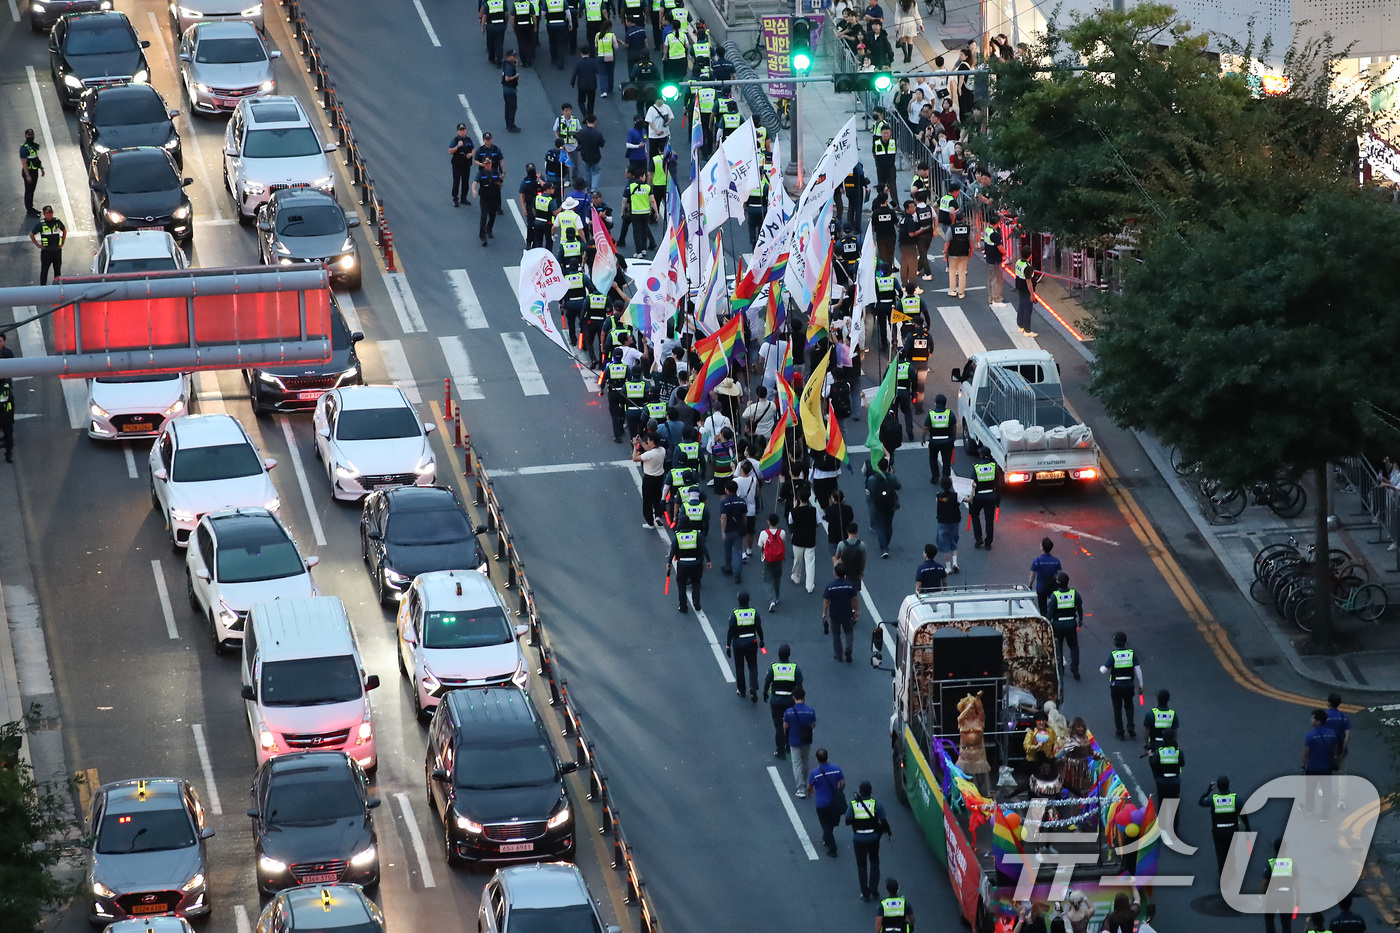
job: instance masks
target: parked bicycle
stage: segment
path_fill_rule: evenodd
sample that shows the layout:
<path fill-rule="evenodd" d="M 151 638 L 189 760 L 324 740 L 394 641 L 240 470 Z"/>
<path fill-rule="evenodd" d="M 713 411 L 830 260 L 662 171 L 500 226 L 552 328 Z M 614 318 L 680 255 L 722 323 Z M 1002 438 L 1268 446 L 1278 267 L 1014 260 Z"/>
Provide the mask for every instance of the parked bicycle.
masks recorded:
<path fill-rule="evenodd" d="M 791 98 L 780 97 L 775 100 L 774 105 L 779 118 L 782 129 L 787 130 L 791 129 L 792 115 L 792 102 Z"/>
<path fill-rule="evenodd" d="M 947 15 L 946 0 L 925 0 L 925 8 L 928 15 L 934 15 L 936 11 L 940 17 L 940 22 L 945 26 L 947 22 Z"/>
<path fill-rule="evenodd" d="M 1199 485 L 1200 493 L 1214 521 L 1232 521 L 1239 516 L 1247 505 L 1251 504 L 1267 506 L 1279 518 L 1293 518 L 1301 514 L 1307 506 L 1307 495 L 1302 485 L 1287 474 L 1280 472 L 1271 480 L 1238 487 L 1228 487 L 1216 480 L 1202 479 Z"/>
<path fill-rule="evenodd" d="M 1297 539 L 1290 537 L 1287 543 L 1269 545 L 1259 551 L 1254 560 L 1255 579 L 1250 588 L 1250 596 L 1260 603 L 1271 602 L 1278 613 L 1305 632 L 1311 632 L 1316 615 L 1315 547 L 1311 546 L 1300 550 Z M 1328 553 L 1328 570 L 1330 595 L 1336 608 L 1369 622 L 1376 622 L 1388 609 L 1388 595 L 1383 586 L 1368 581 L 1369 573 L 1365 565 L 1356 561 L 1344 550 L 1333 548 Z"/>
<path fill-rule="evenodd" d="M 1170 461 L 1173 471 L 1180 476 L 1190 476 L 1200 471 L 1200 461 L 1189 459 L 1180 448 L 1174 445 L 1170 450 Z"/>

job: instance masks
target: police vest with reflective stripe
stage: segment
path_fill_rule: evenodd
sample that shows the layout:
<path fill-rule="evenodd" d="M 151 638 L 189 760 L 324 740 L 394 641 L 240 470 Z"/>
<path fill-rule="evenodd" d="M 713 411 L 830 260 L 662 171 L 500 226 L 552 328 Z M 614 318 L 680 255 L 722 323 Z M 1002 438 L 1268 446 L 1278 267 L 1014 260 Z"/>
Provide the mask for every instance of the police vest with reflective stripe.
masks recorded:
<path fill-rule="evenodd" d="M 906 899 L 900 896 L 892 896 L 882 899 L 881 904 L 882 916 L 888 918 L 897 917 L 901 918 L 905 916 L 906 910 Z"/>
<path fill-rule="evenodd" d="M 638 182 L 632 185 L 629 191 L 629 202 L 631 210 L 633 216 L 649 215 L 651 208 L 651 196 L 650 187 L 642 183 Z"/>
<path fill-rule="evenodd" d="M 504 25 L 506 21 L 505 0 L 487 0 L 485 4 L 488 24 L 495 25 Z"/>
<path fill-rule="evenodd" d="M 585 0 L 584 4 L 586 13 L 587 20 L 591 22 L 596 22 L 601 20 L 602 16 L 602 0 Z"/>
<path fill-rule="evenodd" d="M 1161 767 L 1161 778 L 1175 778 L 1179 776 L 1180 750 L 1178 746 L 1163 746 L 1158 751 L 1158 760 Z"/>
<path fill-rule="evenodd" d="M 1275 857 L 1268 860 L 1271 878 L 1278 879 L 1291 879 L 1293 875 L 1293 862 L 1291 858 L 1283 857 Z"/>
<path fill-rule="evenodd" d="M 583 272 L 568 272 L 564 276 L 565 281 L 568 286 L 568 297 L 582 297 L 582 294 L 575 296 L 573 292 L 582 292 L 584 287 L 583 278 Z"/>
<path fill-rule="evenodd" d="M 716 89 L 712 87 L 702 87 L 697 90 L 697 99 L 701 113 L 713 113 L 716 96 Z"/>
<path fill-rule="evenodd" d="M 932 433 L 936 436 L 945 437 L 951 435 L 952 413 L 947 409 L 932 409 L 928 411 L 929 425 Z"/>
<path fill-rule="evenodd" d="M 997 467 L 994 461 L 982 461 L 974 464 L 974 477 L 978 492 L 993 491 Z"/>
<path fill-rule="evenodd" d="M 676 445 L 677 452 L 683 456 L 688 463 L 698 462 L 700 446 L 698 442 L 688 441 Z"/>
<path fill-rule="evenodd" d="M 533 11 L 533 6 L 530 0 L 515 0 L 514 5 L 514 9 L 517 19 L 522 19 L 531 15 Z"/>
<path fill-rule="evenodd" d="M 1212 809 L 1217 818 L 1215 822 L 1217 826 L 1234 826 L 1236 822 L 1235 817 L 1237 806 L 1235 793 L 1212 794 Z M 1219 818 L 1226 816 L 1232 817 L 1227 821 L 1223 821 Z"/>
<path fill-rule="evenodd" d="M 569 258 L 575 258 L 581 256 L 583 245 L 581 241 L 575 237 L 566 237 L 562 240 L 561 247 L 561 252 L 564 257 Z M 577 286 L 582 288 L 581 273 L 575 273 L 581 276 Z"/>
<path fill-rule="evenodd" d="M 982 239 L 982 243 L 987 246 L 994 246 L 998 245 L 993 241 L 993 236 L 996 231 L 996 226 L 988 226 L 984 231 Z"/>
<path fill-rule="evenodd" d="M 916 317 L 920 316 L 920 307 L 921 299 L 916 295 L 906 295 L 901 300 L 901 310 L 906 314 L 912 317 Z"/>
<path fill-rule="evenodd" d="M 890 294 L 894 292 L 895 288 L 895 277 L 892 275 L 876 276 L 876 282 L 877 294 Z"/>
<path fill-rule="evenodd" d="M 601 321 L 606 316 L 605 312 L 607 296 L 598 292 L 591 292 L 588 297 L 588 304 L 590 312 L 589 319 Z"/>
<path fill-rule="evenodd" d="M 873 834 L 877 832 L 876 817 L 876 802 L 874 798 L 852 800 L 853 829 L 856 834 Z"/>
<path fill-rule="evenodd" d="M 735 609 L 736 626 L 739 630 L 737 638 L 756 638 L 756 624 L 757 610 L 751 607 Z"/>
<path fill-rule="evenodd" d="M 671 32 L 666 37 L 666 56 L 667 60 L 674 60 L 686 58 L 686 49 L 684 39 L 679 36 L 676 32 Z"/>
<path fill-rule="evenodd" d="M 687 560 L 693 560 L 698 559 L 699 539 L 699 532 L 691 530 L 677 532 L 676 541 L 680 559 Z"/>
<path fill-rule="evenodd" d="M 645 397 L 646 391 L 646 382 L 639 380 L 630 380 L 625 383 L 624 390 L 627 398 L 630 400 L 640 401 Z"/>
<path fill-rule="evenodd" d="M 580 127 L 578 119 L 574 117 L 560 118 L 559 124 L 558 135 L 564 139 L 566 143 L 571 142 L 576 137 Z"/>
<path fill-rule="evenodd" d="M 711 44 L 707 41 L 696 41 L 692 46 L 692 52 L 697 59 L 709 59 Z"/>
<path fill-rule="evenodd" d="M 1133 682 L 1133 669 L 1135 665 L 1135 652 L 1132 648 L 1115 649 L 1111 655 L 1113 664 L 1110 676 L 1111 684 L 1119 685 Z"/>
<path fill-rule="evenodd" d="M 647 417 L 656 419 L 658 421 L 663 421 L 666 413 L 666 403 L 661 401 L 653 401 L 646 404 Z"/>
<path fill-rule="evenodd" d="M 939 211 L 945 213 L 951 213 L 955 210 L 957 198 L 954 195 L 946 194 L 940 198 L 938 206 Z"/>
<path fill-rule="evenodd" d="M 600 58 L 614 54 L 614 47 L 615 37 L 613 33 L 609 32 L 598 33 L 595 41 L 597 54 Z"/>
<path fill-rule="evenodd" d="M 898 383 L 907 382 L 910 372 L 910 365 L 907 361 L 902 361 L 897 364 L 896 373 Z"/>
<path fill-rule="evenodd" d="M 1029 261 L 1025 260 L 1019 260 L 1015 263 L 1014 272 L 1016 277 L 1022 279 L 1028 279 L 1031 269 L 1031 265 Z"/>
<path fill-rule="evenodd" d="M 737 129 L 742 123 L 742 115 L 735 110 L 726 110 L 723 116 L 723 123 L 726 129 Z"/>
<path fill-rule="evenodd" d="M 36 231 L 44 248 L 52 248 L 60 246 L 60 242 L 64 229 L 59 221 L 41 221 Z"/>
<path fill-rule="evenodd" d="M 1052 594 L 1056 603 L 1057 614 L 1064 619 L 1073 615 L 1075 611 L 1075 604 L 1077 593 L 1076 589 L 1071 588 L 1067 590 L 1055 590 Z"/>
<path fill-rule="evenodd" d="M 706 505 L 702 502 L 691 502 L 687 501 L 684 506 L 684 511 L 685 517 L 691 524 L 698 524 L 703 521 Z"/>
<path fill-rule="evenodd" d="M 1170 709 L 1165 710 L 1154 707 L 1151 711 L 1154 729 L 1161 730 L 1175 727 L 1176 714 L 1174 710 Z"/>
<path fill-rule="evenodd" d="M 773 662 L 771 667 L 772 678 L 771 693 L 778 696 L 785 696 L 790 695 L 796 682 L 796 675 L 797 665 L 789 662 Z"/>
<path fill-rule="evenodd" d="M 652 160 L 653 165 L 651 181 L 652 186 L 662 186 L 666 184 L 666 171 L 664 158 L 661 154 L 657 154 Z"/>
<path fill-rule="evenodd" d="M 543 193 L 535 195 L 534 206 L 536 214 L 536 219 L 544 219 L 547 223 L 550 219 L 549 216 L 552 210 L 553 198 L 548 194 Z"/>
<path fill-rule="evenodd" d="M 39 171 L 42 165 L 39 155 L 39 147 L 33 143 L 26 142 L 21 146 L 22 154 L 22 158 L 25 160 L 26 166 L 30 171 Z"/>
<path fill-rule="evenodd" d="M 893 156 L 896 152 L 896 144 L 892 139 L 888 141 L 881 139 L 876 139 L 873 144 L 873 152 L 876 157 L 887 156 Z"/>
<path fill-rule="evenodd" d="M 626 379 L 627 371 L 627 366 L 619 361 L 608 363 L 606 367 L 607 377 L 614 382 L 621 382 Z"/>
<path fill-rule="evenodd" d="M 674 18 L 681 29 L 683 30 L 688 27 L 689 11 L 687 10 L 677 2 L 672 12 Z"/>

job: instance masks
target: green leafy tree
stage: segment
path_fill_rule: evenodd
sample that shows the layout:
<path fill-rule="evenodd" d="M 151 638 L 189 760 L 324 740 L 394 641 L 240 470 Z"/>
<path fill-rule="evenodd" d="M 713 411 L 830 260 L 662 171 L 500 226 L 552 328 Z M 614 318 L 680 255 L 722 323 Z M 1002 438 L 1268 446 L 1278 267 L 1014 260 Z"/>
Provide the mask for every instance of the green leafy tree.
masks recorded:
<path fill-rule="evenodd" d="M 0 915 L 7 930 L 24 931 L 38 929 L 47 909 L 60 902 L 71 893 L 72 886 L 57 876 L 54 870 L 70 850 L 77 831 L 68 813 L 70 788 L 36 780 L 29 763 L 18 756 L 24 724 L 11 722 L 0 727 Z"/>

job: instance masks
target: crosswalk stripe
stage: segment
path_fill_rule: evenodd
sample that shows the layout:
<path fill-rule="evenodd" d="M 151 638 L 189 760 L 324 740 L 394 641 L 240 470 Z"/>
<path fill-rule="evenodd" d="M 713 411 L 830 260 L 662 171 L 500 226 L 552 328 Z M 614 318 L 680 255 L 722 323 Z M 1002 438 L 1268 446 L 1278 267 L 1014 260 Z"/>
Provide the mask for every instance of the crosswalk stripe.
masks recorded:
<path fill-rule="evenodd" d="M 985 352 L 986 347 L 976 333 L 963 310 L 958 306 L 939 306 L 938 311 L 943 320 L 945 325 L 959 345 L 964 356 L 969 357 L 975 354 Z"/>
<path fill-rule="evenodd" d="M 485 397 L 481 390 L 480 382 L 473 372 L 462 338 L 453 336 L 443 336 L 439 338 L 442 351 L 452 375 L 454 395 L 461 400 L 479 400 Z"/>
<path fill-rule="evenodd" d="M 407 278 L 403 273 L 386 273 L 383 278 L 402 330 L 406 333 L 426 332 L 427 328 Z"/>
<path fill-rule="evenodd" d="M 1041 348 L 1035 339 L 1022 333 L 1016 323 L 1016 313 L 1013 307 L 1006 306 L 991 309 L 996 318 L 1017 349 L 1028 350 L 1037 350 Z"/>
<path fill-rule="evenodd" d="M 500 334 L 507 354 L 515 369 L 522 388 L 526 395 L 546 395 L 549 391 L 527 342 L 525 334 L 521 332 Z"/>
<path fill-rule="evenodd" d="M 489 327 L 485 314 L 472 286 L 466 270 L 462 269 L 445 270 L 447 278 L 456 298 L 463 322 L 468 329 L 484 329 Z"/>
<path fill-rule="evenodd" d="M 391 382 L 403 390 L 410 401 L 416 406 L 420 406 L 423 400 L 413 373 L 409 366 L 402 344 L 397 340 L 384 340 L 377 343 L 386 373 Z"/>
<path fill-rule="evenodd" d="M 519 280 L 520 266 L 503 266 L 502 271 L 506 276 L 518 302 L 519 298 Z"/>
<path fill-rule="evenodd" d="M 340 308 L 348 329 L 352 332 L 364 332 L 353 297 L 347 292 L 342 293 L 336 293 L 336 300 Z"/>
<path fill-rule="evenodd" d="M 222 394 L 218 381 L 217 373 L 213 371 L 199 371 L 194 374 L 195 392 L 199 409 L 203 413 L 227 413 Z"/>

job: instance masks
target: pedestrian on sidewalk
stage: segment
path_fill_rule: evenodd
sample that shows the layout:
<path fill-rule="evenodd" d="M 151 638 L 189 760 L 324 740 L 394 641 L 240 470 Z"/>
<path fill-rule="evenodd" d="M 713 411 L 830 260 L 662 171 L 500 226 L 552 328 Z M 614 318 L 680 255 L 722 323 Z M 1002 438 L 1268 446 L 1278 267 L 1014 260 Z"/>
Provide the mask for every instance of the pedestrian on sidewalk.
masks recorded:
<path fill-rule="evenodd" d="M 852 663 L 854 625 L 859 617 L 859 587 L 847 579 L 847 567 L 839 561 L 834 568 L 834 579 L 824 587 L 822 617 L 824 634 L 831 633 L 834 660 Z"/>
<path fill-rule="evenodd" d="M 1036 281 L 1038 277 L 1031 264 L 1032 252 L 1031 245 L 1022 246 L 1020 258 L 1014 266 L 1015 286 L 1018 300 L 1017 307 L 1017 325 L 1022 335 L 1034 337 L 1039 335 L 1030 330 L 1031 318 Z"/>
<path fill-rule="evenodd" d="M 475 146 L 468 133 L 466 123 L 459 123 L 448 149 L 452 172 L 451 194 L 454 207 L 464 203 L 469 206 L 471 202 L 467 197 L 470 192 L 471 176 Z"/>
<path fill-rule="evenodd" d="M 890 44 L 889 37 L 884 30 L 882 21 L 877 20 L 871 23 L 865 38 L 866 54 L 875 71 L 889 71 L 894 61 L 894 51 Z"/>
<path fill-rule="evenodd" d="M 949 571 L 954 574 L 959 573 L 957 553 L 962 517 L 961 503 L 953 487 L 951 476 L 943 476 L 940 482 L 940 490 L 936 499 L 936 543 L 938 552 L 948 556 Z"/>
<path fill-rule="evenodd" d="M 41 218 L 29 234 L 32 243 L 40 249 L 40 260 L 41 264 L 40 285 L 47 285 L 51 269 L 55 278 L 62 276 L 62 250 L 66 240 L 66 228 L 63 221 L 54 216 L 52 205 L 43 205 Z"/>
<path fill-rule="evenodd" d="M 1048 612 L 1048 600 L 1057 583 L 1057 577 L 1062 569 L 1061 561 L 1051 553 L 1055 543 L 1047 537 L 1041 541 L 1042 553 L 1033 560 L 1030 569 L 1029 585 L 1036 591 L 1039 612 L 1043 618 L 1051 618 Z"/>
<path fill-rule="evenodd" d="M 762 555 L 764 580 L 770 585 L 772 594 L 768 611 L 776 612 L 779 600 L 787 548 L 786 534 L 779 528 L 779 516 L 775 513 L 768 516 L 768 527 L 759 533 L 757 543 Z"/>
<path fill-rule="evenodd" d="M 783 713 L 783 722 L 787 732 L 787 740 L 790 749 L 796 796 L 804 799 L 807 795 L 807 778 L 811 771 L 810 754 L 817 717 L 815 711 L 805 703 L 805 688 L 799 685 L 793 691 L 794 704 Z"/>
<path fill-rule="evenodd" d="M 40 177 L 46 175 L 39 153 L 39 147 L 35 140 L 35 131 L 27 128 L 24 133 L 25 141 L 20 145 L 19 154 L 24 193 L 24 203 L 27 214 L 34 215 L 40 212 L 34 208 L 34 194 Z"/>
<path fill-rule="evenodd" d="M 903 49 L 903 63 L 909 64 L 912 59 L 914 38 L 923 30 L 922 18 L 917 8 L 916 0 L 899 0 L 896 27 L 896 41 Z"/>
<path fill-rule="evenodd" d="M 892 836 L 892 831 L 882 806 L 873 798 L 871 782 L 867 780 L 860 783 L 858 793 L 849 805 L 845 814 L 845 823 L 853 827 L 853 841 L 862 901 L 869 902 L 878 894 L 880 836 Z M 898 887 L 891 878 L 891 884 L 896 892 Z"/>
<path fill-rule="evenodd" d="M 938 561 L 939 548 L 933 544 L 926 544 L 924 550 L 925 559 L 916 569 L 915 579 L 916 587 L 916 593 L 928 593 L 944 589 L 947 582 L 947 573 L 945 565 Z"/>
<path fill-rule="evenodd" d="M 733 658 L 737 689 L 735 693 L 742 698 L 747 692 L 752 703 L 756 703 L 758 695 L 757 659 L 759 651 L 765 644 L 760 615 L 757 610 L 749 605 L 751 596 L 742 589 L 737 595 L 738 608 L 732 611 L 726 637 L 725 654 Z"/>
<path fill-rule="evenodd" d="M 799 481 L 796 485 L 794 499 L 787 516 L 789 526 L 793 556 L 791 579 L 794 584 L 803 585 L 807 593 L 813 593 L 815 585 L 816 551 L 818 521 L 816 507 L 811 504 L 811 486 L 805 481 Z"/>
<path fill-rule="evenodd" d="M 845 783 L 844 774 L 838 766 L 828 763 L 829 753 L 826 748 L 818 748 L 815 753 L 817 765 L 809 774 L 807 780 L 807 793 L 813 800 L 822 831 L 822 840 L 829 856 L 835 857 L 837 853 L 834 830 L 846 808 L 844 789 Z"/>

